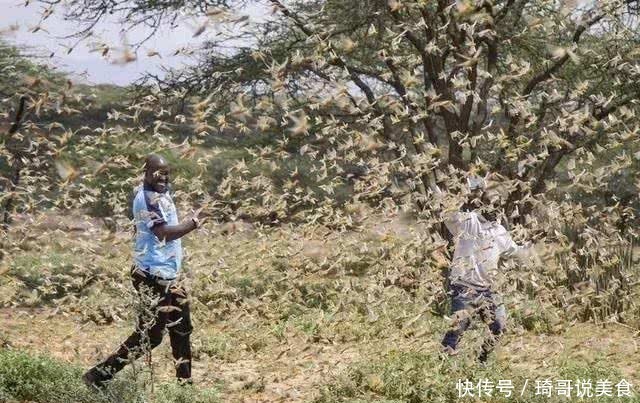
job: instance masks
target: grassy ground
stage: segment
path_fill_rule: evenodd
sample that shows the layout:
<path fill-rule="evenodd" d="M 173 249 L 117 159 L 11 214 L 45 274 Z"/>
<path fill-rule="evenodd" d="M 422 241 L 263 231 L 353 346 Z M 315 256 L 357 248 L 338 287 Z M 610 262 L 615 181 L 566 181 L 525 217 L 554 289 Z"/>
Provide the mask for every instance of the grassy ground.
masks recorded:
<path fill-rule="evenodd" d="M 153 352 L 151 365 L 143 359 L 120 375 L 112 393 L 121 401 L 211 401 L 282 402 L 387 401 L 408 402 L 457 401 L 456 380 L 511 379 L 518 393 L 527 379 L 530 384 L 524 395 L 507 399 L 479 398 L 474 401 L 563 401 L 535 396 L 535 380 L 583 379 L 619 381 L 624 378 L 636 386 L 640 380 L 635 329 L 619 324 L 600 325 L 560 321 L 562 310 L 535 309 L 536 300 L 523 301 L 524 295 L 509 294 L 506 302 L 511 315 L 510 328 L 488 366 L 481 369 L 472 359 L 486 331 L 480 325 L 466 333 L 459 357 L 441 359 L 438 344 L 449 323 L 440 313 L 444 296 L 436 263 L 420 240 L 420 229 L 397 218 L 379 221 L 360 233 L 337 234 L 324 229 L 282 228 L 264 233 L 243 227 L 209 226 L 208 230 L 189 237 L 186 243 L 185 283 L 192 293 L 195 392 L 187 395 L 173 386 L 171 356 L 167 341 Z M 5 357 L 6 367 L 28 372 L 23 362 L 40 359 L 7 356 L 25 350 L 33 357 L 46 356 L 46 367 L 60 376 L 41 388 L 75 390 L 80 372 L 108 354 L 132 330 L 131 288 L 126 275 L 131 260 L 128 234 L 109 234 L 95 226 L 65 237 L 54 227 L 20 234 L 19 224 L 13 235 L 15 248 L 1 264 L 0 293 L 4 307 L 0 312 L 0 360 Z M 22 395 L 7 386 L 10 376 L 0 372 L 0 391 L 12 398 L 48 401 L 43 395 Z M 84 401 L 87 397 L 80 392 L 64 401 Z M 587 401 L 616 401 L 602 397 L 591 397 Z"/>

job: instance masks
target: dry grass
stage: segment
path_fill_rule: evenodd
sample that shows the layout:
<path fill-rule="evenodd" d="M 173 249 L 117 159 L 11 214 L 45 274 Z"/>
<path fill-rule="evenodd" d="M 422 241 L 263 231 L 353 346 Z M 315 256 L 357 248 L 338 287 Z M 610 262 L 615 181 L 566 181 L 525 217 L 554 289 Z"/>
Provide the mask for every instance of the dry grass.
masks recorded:
<path fill-rule="evenodd" d="M 242 225 L 243 231 L 221 231 L 217 228 L 191 237 L 186 241 L 185 284 L 191 289 L 194 320 L 194 379 L 198 387 L 219 389 L 222 401 L 275 402 L 391 399 L 401 388 L 375 386 L 399 360 L 421 359 L 438 364 L 439 341 L 449 322 L 437 313 L 445 300 L 440 275 L 428 245 L 420 241 L 420 227 L 412 228 L 396 218 L 359 233 L 338 234 L 319 228 L 276 229 L 264 233 Z M 130 310 L 131 288 L 126 276 L 130 252 L 127 234 L 110 234 L 104 230 L 92 238 L 54 238 L 56 228 L 35 235 L 27 248 L 16 247 L 4 262 L 5 272 L 0 283 L 2 301 L 0 341 L 5 347 L 43 353 L 69 363 L 87 368 L 110 352 L 133 329 Z M 455 392 L 455 381 L 448 384 L 447 371 L 478 376 L 489 374 L 527 378 L 558 377 L 577 368 L 604 365 L 636 385 L 640 380 L 636 367 L 640 357 L 635 341 L 636 329 L 612 323 L 604 327 L 588 323 L 568 323 L 561 309 L 528 297 L 526 293 L 510 290 L 506 299 L 512 318 L 509 330 L 487 372 L 477 372 L 472 357 L 484 330 L 479 327 L 466 334 L 460 357 L 440 368 L 438 390 Z M 172 382 L 171 357 L 167 341 L 152 354 L 157 383 Z M 366 375 L 373 386 L 361 384 L 347 394 L 343 378 L 355 371 Z M 398 401 L 425 401 L 404 397 Z"/>

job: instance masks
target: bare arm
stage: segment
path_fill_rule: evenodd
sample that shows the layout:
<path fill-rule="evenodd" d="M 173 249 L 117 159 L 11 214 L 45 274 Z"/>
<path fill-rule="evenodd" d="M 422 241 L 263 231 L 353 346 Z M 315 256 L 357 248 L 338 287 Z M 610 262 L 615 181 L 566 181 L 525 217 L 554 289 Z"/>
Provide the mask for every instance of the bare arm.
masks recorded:
<path fill-rule="evenodd" d="M 516 244 L 508 233 L 502 239 L 502 246 L 503 250 L 500 256 L 507 258 L 515 258 L 521 263 L 525 264 L 531 262 L 538 266 L 542 266 L 542 263 L 531 242 L 529 241 L 521 245 Z"/>
<path fill-rule="evenodd" d="M 156 225 L 152 228 L 152 232 L 162 241 L 169 242 L 180 238 L 189 233 L 197 228 L 195 221 L 190 218 L 176 225 L 169 225 L 165 223 Z"/>

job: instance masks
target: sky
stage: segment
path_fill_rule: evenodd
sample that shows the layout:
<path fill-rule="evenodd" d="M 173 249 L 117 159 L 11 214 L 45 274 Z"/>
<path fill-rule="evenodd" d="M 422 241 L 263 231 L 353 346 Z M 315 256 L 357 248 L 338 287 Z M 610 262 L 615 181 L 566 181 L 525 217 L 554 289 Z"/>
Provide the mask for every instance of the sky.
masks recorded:
<path fill-rule="evenodd" d="M 216 32 L 216 27 L 210 27 L 202 34 L 194 38 L 194 34 L 203 20 L 187 19 L 176 28 L 170 29 L 166 27 L 160 30 L 136 52 L 136 60 L 126 64 L 113 62 L 122 56 L 125 42 L 132 43 L 145 37 L 149 31 L 139 29 L 124 36 L 120 33 L 121 27 L 115 20 L 100 24 L 94 30 L 95 36 L 83 42 L 68 55 L 65 47 L 75 43 L 75 39 L 63 39 L 64 36 L 77 32 L 79 25 L 63 19 L 61 9 L 57 9 L 42 25 L 43 29 L 33 33 L 29 31 L 38 25 L 43 8 L 41 4 L 31 2 L 26 8 L 23 0 L 0 0 L 0 26 L 1 38 L 21 48 L 25 49 L 27 53 L 44 56 L 43 60 L 59 69 L 71 73 L 76 80 L 94 84 L 106 83 L 124 85 L 133 82 L 145 72 L 161 74 L 161 67 L 177 67 L 191 62 L 187 56 L 171 56 L 179 48 L 197 46 Z M 98 51 L 92 51 L 99 40 L 117 49 L 110 54 L 111 60 L 104 59 Z M 252 21 L 260 20 L 268 11 L 255 6 L 242 12 L 249 15 Z M 147 55 L 151 51 L 157 52 L 163 57 Z M 10 30 L 10 26 L 17 26 L 17 30 Z M 51 52 L 56 52 L 53 57 L 49 58 Z"/>

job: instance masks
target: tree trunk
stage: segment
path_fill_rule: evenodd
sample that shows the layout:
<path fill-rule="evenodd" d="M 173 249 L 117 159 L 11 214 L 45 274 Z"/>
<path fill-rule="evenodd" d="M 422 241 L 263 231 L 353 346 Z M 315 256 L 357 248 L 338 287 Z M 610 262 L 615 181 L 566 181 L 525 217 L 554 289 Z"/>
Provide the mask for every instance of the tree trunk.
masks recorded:
<path fill-rule="evenodd" d="M 11 153 L 13 158 L 13 163 L 11 169 L 11 177 L 7 189 L 9 193 L 15 192 L 20 180 L 20 175 L 23 167 L 22 158 L 22 153 L 19 146 L 15 147 L 7 147 Z M 20 99 L 14 122 L 8 132 L 7 137 L 7 142 L 11 136 L 17 132 L 22 122 L 27 98 L 23 95 Z M 11 221 L 11 211 L 13 207 L 13 196 L 10 194 L 2 207 L 3 213 L 3 219 L 2 226 L 6 231 Z"/>

